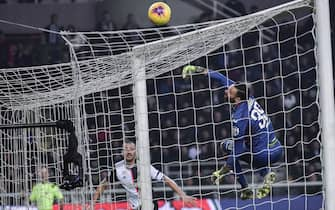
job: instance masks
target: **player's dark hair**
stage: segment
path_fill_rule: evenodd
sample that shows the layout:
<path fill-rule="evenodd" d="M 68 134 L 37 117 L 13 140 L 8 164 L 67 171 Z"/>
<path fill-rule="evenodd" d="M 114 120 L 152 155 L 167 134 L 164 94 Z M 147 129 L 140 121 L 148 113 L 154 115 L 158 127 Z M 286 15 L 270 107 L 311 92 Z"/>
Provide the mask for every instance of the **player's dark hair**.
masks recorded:
<path fill-rule="evenodd" d="M 237 97 L 238 97 L 242 100 L 247 100 L 249 96 L 248 92 L 249 92 L 247 84 L 243 83 L 237 83 L 234 85 L 237 90 Z"/>
<path fill-rule="evenodd" d="M 136 147 L 136 142 L 129 139 L 125 139 L 124 142 L 124 144 L 134 144 Z"/>

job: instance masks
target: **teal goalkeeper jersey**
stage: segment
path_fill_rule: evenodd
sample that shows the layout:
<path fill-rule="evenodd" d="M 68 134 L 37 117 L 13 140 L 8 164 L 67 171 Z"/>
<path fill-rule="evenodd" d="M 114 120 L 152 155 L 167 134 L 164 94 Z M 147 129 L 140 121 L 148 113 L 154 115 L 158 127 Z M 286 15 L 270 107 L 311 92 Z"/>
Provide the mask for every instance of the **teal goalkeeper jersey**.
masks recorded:
<path fill-rule="evenodd" d="M 63 196 L 60 190 L 57 185 L 50 183 L 46 182 L 48 183 L 39 183 L 34 186 L 32 190 L 32 192 L 30 196 L 30 200 L 35 203 L 36 203 L 38 210 L 52 210 L 53 206 L 54 200 L 59 200 L 63 199 Z"/>

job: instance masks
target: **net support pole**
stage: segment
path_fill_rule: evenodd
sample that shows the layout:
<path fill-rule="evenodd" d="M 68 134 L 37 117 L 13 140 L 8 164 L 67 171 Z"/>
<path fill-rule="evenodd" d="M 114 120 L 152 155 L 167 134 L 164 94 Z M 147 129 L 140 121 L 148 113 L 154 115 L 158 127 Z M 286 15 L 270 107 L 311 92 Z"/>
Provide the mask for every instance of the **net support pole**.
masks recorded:
<path fill-rule="evenodd" d="M 317 35 L 318 72 L 319 71 L 320 100 L 321 112 L 322 139 L 323 143 L 324 178 L 325 200 L 326 209 L 329 210 L 335 209 L 335 180 L 334 176 L 335 172 L 335 167 L 334 163 L 335 157 L 335 122 L 334 99 L 333 71 L 332 64 L 332 56 L 330 32 L 330 21 L 329 0 L 315 0 L 316 7 Z"/>
<path fill-rule="evenodd" d="M 136 126 L 137 148 L 137 158 L 138 156 L 137 164 L 139 172 L 139 182 L 140 194 L 142 205 L 142 209 L 153 209 L 152 194 L 152 190 L 150 170 L 151 160 L 150 162 L 149 134 L 147 99 L 146 78 L 144 65 L 144 60 L 140 57 L 134 57 L 133 64 L 133 73 L 135 81 L 134 88 L 135 112 Z"/>

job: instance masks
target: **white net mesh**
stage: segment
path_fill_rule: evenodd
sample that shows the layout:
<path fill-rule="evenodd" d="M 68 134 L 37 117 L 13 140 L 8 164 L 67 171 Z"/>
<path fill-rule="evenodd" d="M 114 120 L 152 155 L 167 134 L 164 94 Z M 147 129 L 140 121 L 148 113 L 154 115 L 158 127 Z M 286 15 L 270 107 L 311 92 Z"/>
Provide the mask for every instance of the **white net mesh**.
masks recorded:
<path fill-rule="evenodd" d="M 9 127 L 5 129 L 2 126 L 7 125 L 20 124 L 27 125 L 39 122 L 44 123 L 61 119 L 73 119 L 71 107 L 70 103 L 65 103 L 56 107 L 46 107 L 35 110 L 25 111 L 15 110 L 11 110 L 5 107 L 1 108 L 1 147 L 0 145 L 1 156 L 0 195 L 2 205 L 11 205 L 15 206 L 24 205 L 28 205 L 28 200 L 32 186 L 39 180 L 37 171 L 42 167 L 49 168 L 50 181 L 57 183 L 61 183 L 62 178 L 63 158 L 68 142 L 67 134 L 62 130 L 51 127 L 23 128 L 18 128 L 14 129 Z"/>
<path fill-rule="evenodd" d="M 63 36 L 70 45 L 75 58 L 79 62 L 51 66 L 13 69 L 1 72 L 5 82 L 1 89 L 3 93 L 2 100 L 5 106 L 17 107 L 25 109 L 67 101 L 80 96 L 95 92 L 133 83 L 132 76 L 135 72 L 131 72 L 134 58 L 141 57 L 145 59 L 146 74 L 148 78 L 170 71 L 190 61 L 205 55 L 268 19 L 284 11 L 306 5 L 308 0 L 295 3 L 266 12 L 253 15 L 247 18 L 243 17 L 223 22 L 194 25 L 164 29 L 95 33 L 63 33 Z M 156 40 L 171 36 L 162 42 Z M 135 41 L 128 41 L 127 39 L 135 39 Z M 211 28 L 204 28 L 211 25 Z M 179 34 L 185 35 L 174 36 Z"/>
<path fill-rule="evenodd" d="M 137 72 L 134 68 L 134 59 L 141 59 L 146 73 L 151 161 L 154 166 L 176 181 L 188 193 L 206 201 L 211 207 L 219 205 L 226 209 L 262 208 L 266 209 L 281 208 L 293 209 L 299 202 L 299 209 L 321 208 L 322 202 L 319 121 L 318 92 L 316 76 L 315 45 L 313 11 L 310 1 L 297 1 L 245 17 L 196 25 L 127 31 L 74 33 L 62 32 L 63 37 L 71 49 L 72 62 L 60 65 L 2 70 L 0 88 L 3 111 L 2 124 L 46 122 L 71 118 L 79 132 L 80 148 L 84 157 L 86 180 L 83 193 L 76 191 L 66 192 L 65 202 L 79 205 L 92 199 L 92 191 L 114 167 L 114 163 L 123 159 L 121 153 L 124 138 L 135 139 L 135 123 L 132 85 Z M 181 76 L 181 67 L 190 63 L 216 70 L 236 81 L 248 82 L 252 87 L 252 93 L 273 122 L 275 133 L 285 149 L 283 158 L 272 167 L 277 174 L 277 181 L 268 198 L 243 201 L 239 199 L 239 185 L 231 174 L 226 176 L 223 184 L 218 187 L 210 182 L 210 176 L 225 160 L 224 153 L 216 146 L 224 139 L 231 137 L 231 107 L 224 97 L 224 89 L 216 82 L 199 74 L 186 81 Z M 34 182 L 32 167 L 48 164 L 41 154 L 35 162 L 23 163 L 29 153 L 51 153 L 54 157 L 49 165 L 55 173 L 52 180 L 59 183 L 61 177 L 62 157 L 67 143 L 64 139 L 64 132 L 54 129 L 18 129 L 0 130 L 4 137 L 1 152 L 4 158 L 15 152 L 23 151 L 24 155 L 5 158 L 1 167 L 2 186 L 2 202 L 6 205 L 28 205 L 27 197 Z M 107 192 L 100 197 L 100 203 L 126 201 L 122 187 L 113 183 Z M 173 200 L 173 193 L 165 184 L 154 182 L 156 200 Z M 256 189 L 262 181 L 250 166 L 243 165 L 250 186 Z M 15 180 L 22 180 L 14 184 L 14 178 L 6 168 L 21 164 L 26 172 L 17 173 Z M 45 141 L 50 147 L 28 146 L 24 135 L 34 136 L 41 145 Z M 311 204 L 309 198 L 316 199 Z"/>

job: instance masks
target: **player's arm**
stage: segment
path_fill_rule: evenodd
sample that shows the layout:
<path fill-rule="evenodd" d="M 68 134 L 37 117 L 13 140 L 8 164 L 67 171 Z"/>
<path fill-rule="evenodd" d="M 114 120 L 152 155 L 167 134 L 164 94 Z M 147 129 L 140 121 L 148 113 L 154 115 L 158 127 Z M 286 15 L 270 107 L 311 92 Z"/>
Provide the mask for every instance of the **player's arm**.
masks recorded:
<path fill-rule="evenodd" d="M 178 194 L 181 199 L 183 200 L 186 205 L 192 207 L 196 206 L 195 198 L 187 195 L 186 194 L 174 181 L 167 176 L 162 173 L 154 167 L 151 164 L 151 169 L 150 174 L 151 172 L 151 177 L 153 180 L 162 181 L 166 183 L 174 192 Z"/>
<path fill-rule="evenodd" d="M 97 200 L 98 200 L 100 196 L 104 191 L 106 188 L 108 183 L 107 178 L 104 178 L 99 185 L 96 190 L 93 197 L 93 204 L 95 204 Z"/>
<path fill-rule="evenodd" d="M 99 198 L 106 188 L 109 182 L 113 182 L 118 181 L 118 178 L 116 174 L 116 170 L 115 169 L 111 171 L 110 170 L 110 174 L 104 178 L 103 179 L 100 183 L 95 192 L 93 198 L 93 203 L 94 205 Z"/>
<path fill-rule="evenodd" d="M 208 77 L 217 81 L 224 87 L 227 88 L 233 85 L 234 83 L 235 85 L 235 82 L 222 74 L 216 71 L 208 70 Z"/>
<path fill-rule="evenodd" d="M 204 67 L 189 65 L 188 65 L 184 67 L 182 71 L 182 77 L 185 78 L 192 74 L 197 73 L 203 73 L 208 75 L 208 77 L 217 81 L 224 87 L 228 88 L 229 87 L 235 83 L 233 80 L 231 80 L 219 72 L 204 68 Z"/>
<path fill-rule="evenodd" d="M 196 198 L 195 198 L 191 196 L 186 195 L 186 194 L 172 179 L 165 175 L 163 179 L 166 184 L 176 193 L 177 193 L 182 200 L 183 200 L 186 205 L 195 207 L 196 205 Z"/>
<path fill-rule="evenodd" d="M 32 188 L 32 190 L 31 194 L 29 198 L 31 202 L 35 203 L 35 202 L 37 198 L 36 185 Z"/>
<path fill-rule="evenodd" d="M 63 209 L 63 205 L 64 201 L 63 200 L 64 198 L 62 193 L 57 185 L 52 185 L 52 188 L 51 186 L 53 193 L 55 199 L 56 199 L 59 206 L 59 209 L 61 210 Z"/>

